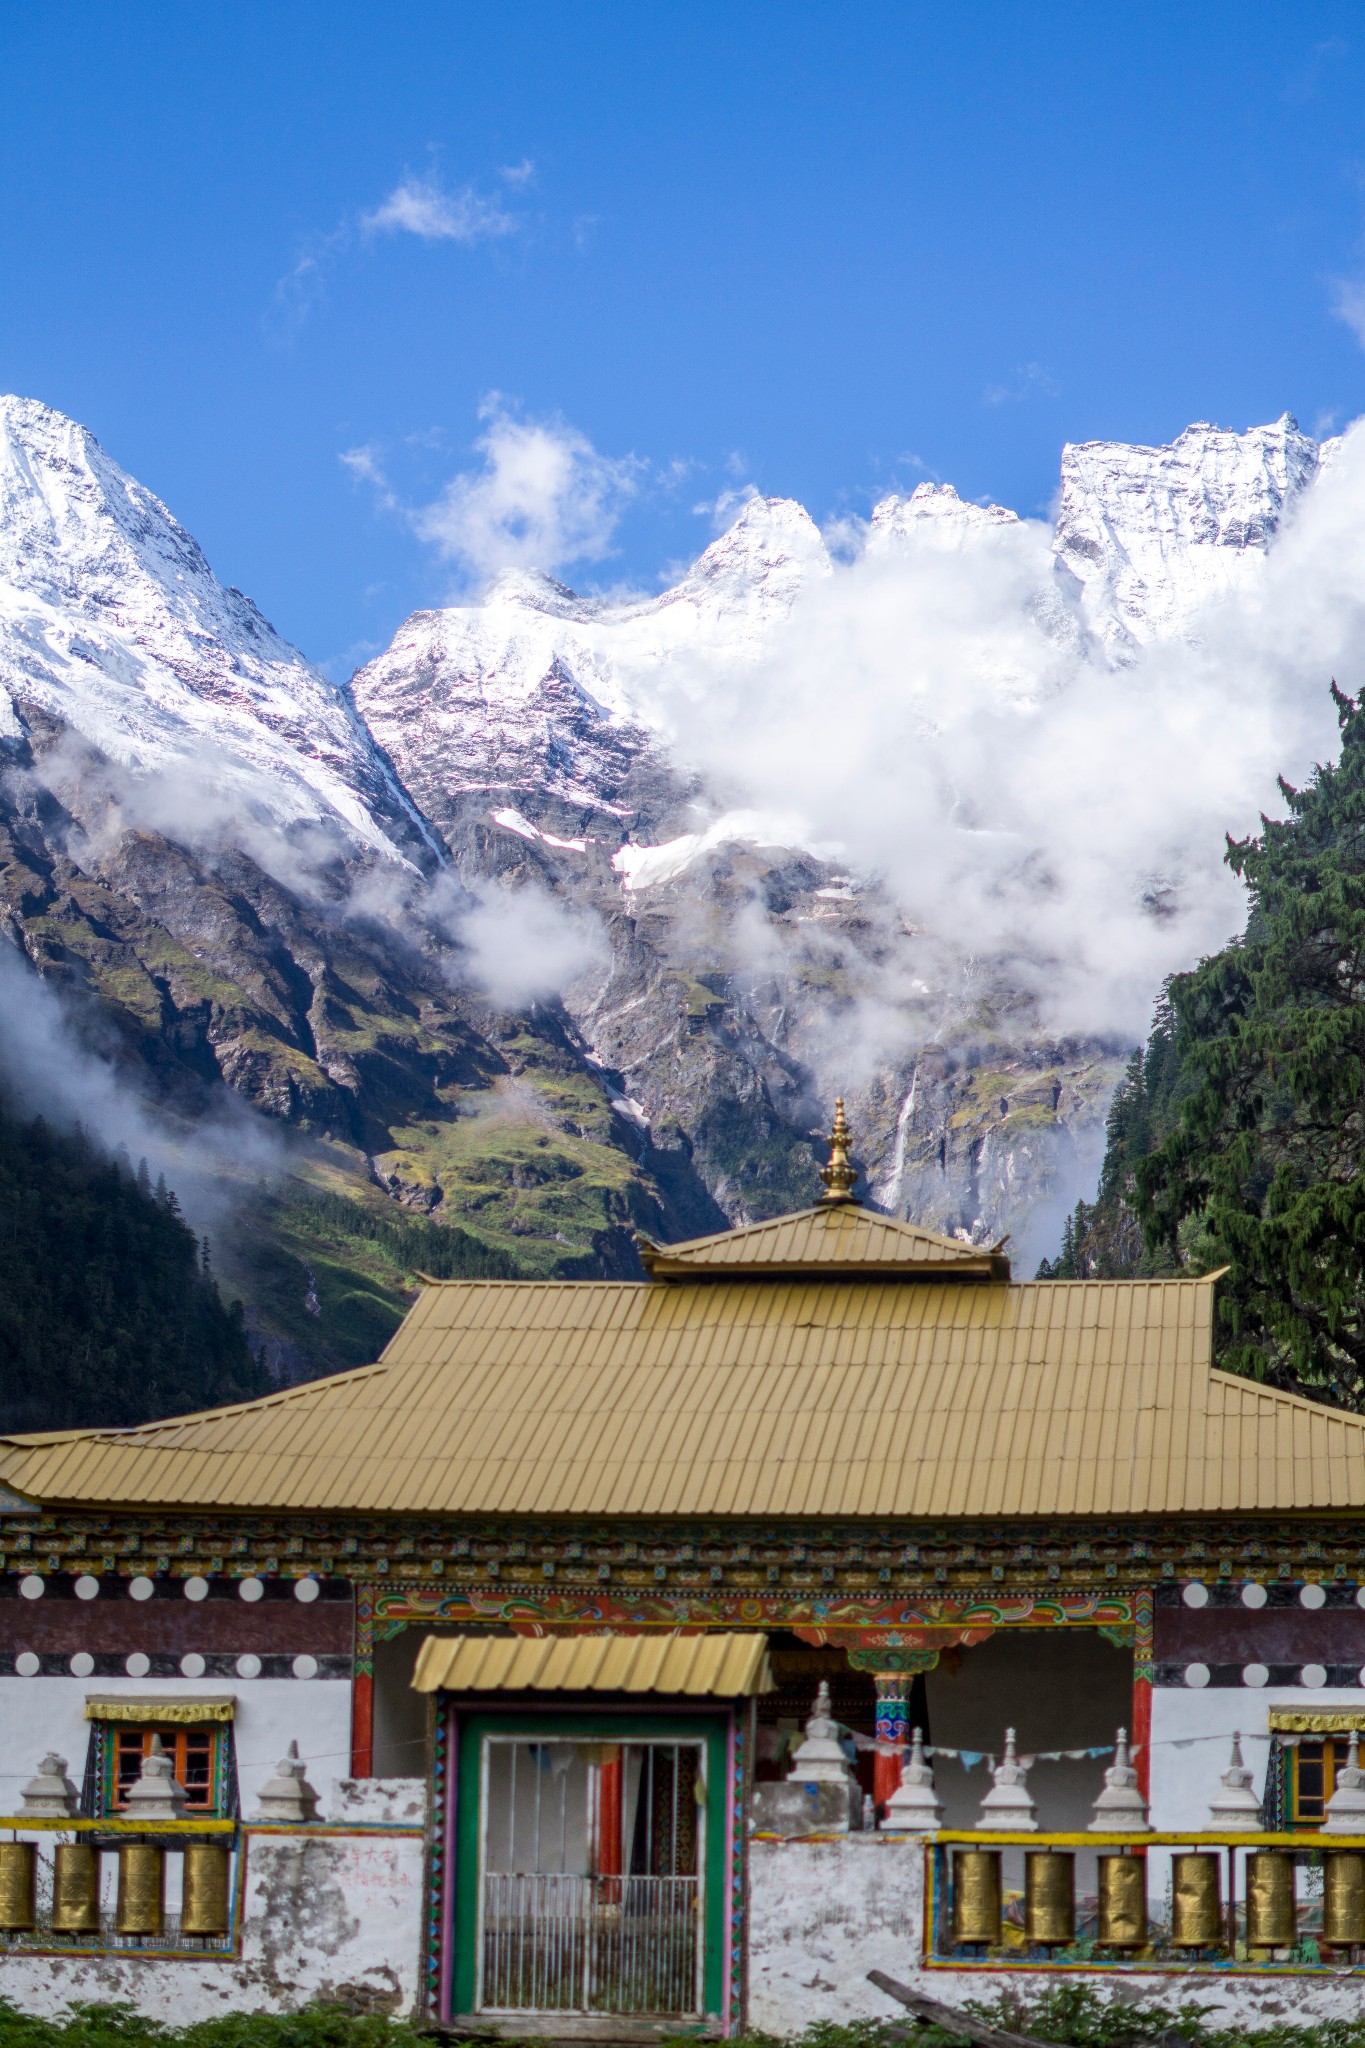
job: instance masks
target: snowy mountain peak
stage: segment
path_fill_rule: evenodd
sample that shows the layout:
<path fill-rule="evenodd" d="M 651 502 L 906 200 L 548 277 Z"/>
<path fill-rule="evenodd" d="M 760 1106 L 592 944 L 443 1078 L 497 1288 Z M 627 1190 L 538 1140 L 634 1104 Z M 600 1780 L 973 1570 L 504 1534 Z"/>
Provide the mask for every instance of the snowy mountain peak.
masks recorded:
<path fill-rule="evenodd" d="M 285 826 L 327 820 L 349 839 L 387 856 L 430 858 L 424 827 L 359 718 L 350 699 L 277 634 L 247 597 L 218 583 L 199 546 L 157 498 L 120 468 L 86 429 L 36 400 L 0 396 L 0 735 L 22 735 L 26 710 L 38 709 L 80 733 L 111 760 L 142 775 L 171 769 L 228 822 L 241 812 Z"/>
<path fill-rule="evenodd" d="M 873 508 L 867 536 L 866 553 L 874 557 L 891 557 L 907 548 L 926 545 L 945 551 L 957 549 L 979 538 L 983 533 L 1020 524 L 1017 514 L 998 505 L 983 506 L 962 500 L 951 484 L 924 482 L 909 495 L 888 495 Z"/>
<path fill-rule="evenodd" d="M 811 575 L 830 574 L 830 559 L 818 527 L 804 507 L 792 499 L 755 497 L 748 500 L 728 529 L 710 544 L 672 594 L 718 583 L 742 584 L 752 590 L 769 589 L 773 595 L 788 601 Z"/>
<path fill-rule="evenodd" d="M 1139 646 L 1187 628 L 1195 611 L 1208 600 L 1245 587 L 1293 502 L 1318 473 L 1319 447 L 1287 413 L 1274 423 L 1240 434 L 1205 423 L 1194 423 L 1163 448 L 1103 442 L 1069 444 L 1063 449 L 1061 501 L 1054 548 L 1057 560 L 1079 583 L 1082 612 L 1113 660 L 1130 661 Z"/>

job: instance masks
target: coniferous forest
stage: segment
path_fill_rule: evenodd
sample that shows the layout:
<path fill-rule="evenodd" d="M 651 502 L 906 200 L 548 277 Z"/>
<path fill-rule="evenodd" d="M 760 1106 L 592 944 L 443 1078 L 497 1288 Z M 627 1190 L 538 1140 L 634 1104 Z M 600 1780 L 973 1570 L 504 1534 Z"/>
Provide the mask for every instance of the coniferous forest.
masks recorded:
<path fill-rule="evenodd" d="M 1349 1408 L 1365 1409 L 1365 697 L 1352 699 L 1332 685 L 1342 733 L 1339 761 L 1318 769 L 1303 790 L 1280 783 L 1288 815 L 1245 841 L 1229 840 L 1226 859 L 1250 890 L 1248 922 L 1243 937 L 1168 984 L 1146 1046 L 1135 1054 L 1110 1112 L 1105 1158 L 1096 1203 L 1079 1205 L 1067 1224 L 1060 1256 L 1042 1267 L 1041 1277 L 1098 1277 L 1229 1268 L 1218 1288 L 1217 1361 L 1224 1367 Z"/>
<path fill-rule="evenodd" d="M 207 1266 L 207 1256 L 163 1181 L 152 1187 L 145 1170 L 101 1152 L 80 1132 L 59 1132 L 41 1120 L 27 1121 L 0 1100 L 0 1430 L 127 1424 L 268 1392 L 270 1379 L 246 1342 L 239 1303 L 225 1306 Z"/>

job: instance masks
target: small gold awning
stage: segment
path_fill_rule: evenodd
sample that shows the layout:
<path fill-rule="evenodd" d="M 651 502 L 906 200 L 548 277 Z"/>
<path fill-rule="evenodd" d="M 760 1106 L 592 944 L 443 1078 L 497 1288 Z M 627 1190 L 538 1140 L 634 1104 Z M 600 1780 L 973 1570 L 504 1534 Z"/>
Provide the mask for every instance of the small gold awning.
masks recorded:
<path fill-rule="evenodd" d="M 1273 1708 L 1269 1712 L 1269 1728 L 1272 1733 L 1287 1732 L 1314 1734 L 1348 1734 L 1354 1731 L 1365 1731 L 1365 1700 L 1360 1708 L 1344 1710 L 1305 1710 Z"/>
<path fill-rule="evenodd" d="M 232 1721 L 235 1715 L 235 1694 L 221 1694 L 194 1696 L 172 1695 L 95 1694 L 86 1696 L 85 1717 L 92 1720 L 149 1725 L 153 1724 L 222 1723 Z"/>
<path fill-rule="evenodd" d="M 770 1691 L 774 1687 L 765 1635 L 720 1633 L 691 1635 L 667 1634 L 650 1635 L 609 1634 L 531 1638 L 431 1636 L 422 1644 L 411 1685 L 420 1692 L 534 1691 L 648 1693 L 675 1696 L 741 1697 Z"/>

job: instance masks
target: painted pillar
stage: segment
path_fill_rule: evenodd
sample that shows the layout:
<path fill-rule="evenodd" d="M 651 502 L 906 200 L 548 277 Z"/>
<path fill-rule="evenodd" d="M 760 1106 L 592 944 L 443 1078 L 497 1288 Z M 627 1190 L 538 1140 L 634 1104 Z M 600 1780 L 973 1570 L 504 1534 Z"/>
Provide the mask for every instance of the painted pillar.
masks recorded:
<path fill-rule="evenodd" d="M 1135 1746 L 1134 1763 L 1139 1788 L 1145 1800 L 1150 1797 L 1151 1767 L 1152 1686 L 1154 1665 L 1154 1596 L 1151 1589 L 1143 1589 L 1136 1595 L 1134 1603 L 1132 1739 Z"/>
<path fill-rule="evenodd" d="M 355 1778 L 373 1777 L 374 1743 L 374 1585 L 357 1582 L 354 1593 L 355 1605 L 352 1693 L 351 1774 Z"/>
<path fill-rule="evenodd" d="M 596 1865 L 599 1877 L 604 1880 L 620 1879 L 623 1866 L 623 1770 L 622 1751 L 620 1745 L 603 1745 L 598 1774 Z M 619 1884 L 603 1883 L 601 1894 L 604 1903 L 618 1903 L 620 1896 Z"/>
<path fill-rule="evenodd" d="M 908 1699 L 911 1677 L 904 1672 L 874 1673 L 876 1692 L 876 1737 L 879 1744 L 891 1742 L 901 1747 L 909 1742 Z M 880 1818 L 888 1801 L 901 1783 L 902 1758 L 879 1748 L 874 1757 L 874 1800 Z"/>

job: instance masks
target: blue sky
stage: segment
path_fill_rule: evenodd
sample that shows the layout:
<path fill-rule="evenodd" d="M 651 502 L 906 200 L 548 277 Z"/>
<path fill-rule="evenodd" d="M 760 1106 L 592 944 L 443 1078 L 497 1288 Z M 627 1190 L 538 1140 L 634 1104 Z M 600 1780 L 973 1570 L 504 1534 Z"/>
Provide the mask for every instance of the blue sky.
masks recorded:
<path fill-rule="evenodd" d="M 1197 417 L 1241 428 L 1290 411 L 1322 431 L 1365 408 L 1365 17 L 1358 7 L 787 4 L 328 5 L 60 6 L 29 0 L 0 16 L 5 111 L 0 133 L 0 383 L 78 416 L 198 535 L 221 577 L 251 592 L 280 629 L 339 674 L 385 642 L 406 613 L 475 582 L 519 520 L 577 585 L 652 584 L 711 538 L 718 503 L 748 487 L 799 497 L 823 521 L 929 476 L 1030 512 L 1046 510 L 1065 439 L 1166 440 Z"/>

